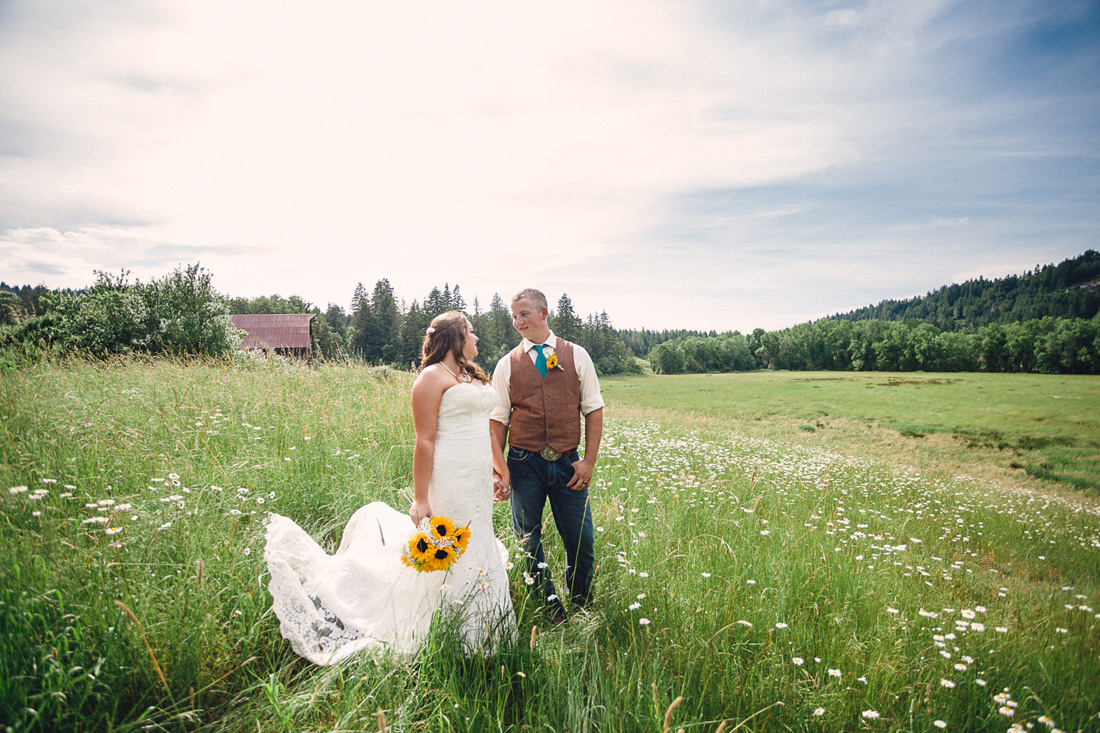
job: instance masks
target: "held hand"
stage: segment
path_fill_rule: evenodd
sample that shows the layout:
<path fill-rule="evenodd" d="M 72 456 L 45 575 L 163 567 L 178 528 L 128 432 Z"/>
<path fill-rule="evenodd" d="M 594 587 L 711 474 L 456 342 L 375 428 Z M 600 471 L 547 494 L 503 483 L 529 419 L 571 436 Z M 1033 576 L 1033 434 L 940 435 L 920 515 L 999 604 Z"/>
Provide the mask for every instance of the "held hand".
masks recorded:
<path fill-rule="evenodd" d="M 432 517 L 432 511 L 427 501 L 414 501 L 410 509 L 409 515 L 414 525 L 419 525 L 421 519 Z"/>
<path fill-rule="evenodd" d="M 508 501 L 511 495 L 510 486 L 510 478 L 506 468 L 503 476 L 495 470 L 493 472 L 493 486 L 494 490 L 493 495 L 495 502 L 501 502 Z"/>
<path fill-rule="evenodd" d="M 586 458 L 573 463 L 574 475 L 567 484 L 568 488 L 574 491 L 588 490 L 594 470 L 594 465 L 588 462 Z"/>

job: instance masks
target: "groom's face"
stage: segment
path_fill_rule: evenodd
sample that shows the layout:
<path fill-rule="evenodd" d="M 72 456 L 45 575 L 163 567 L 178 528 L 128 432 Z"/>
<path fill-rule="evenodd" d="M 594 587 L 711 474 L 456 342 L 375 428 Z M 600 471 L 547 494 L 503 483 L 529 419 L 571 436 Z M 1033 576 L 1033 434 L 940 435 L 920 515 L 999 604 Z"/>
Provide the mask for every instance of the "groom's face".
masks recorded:
<path fill-rule="evenodd" d="M 548 312 L 546 308 L 542 308 L 525 298 L 514 301 L 511 307 L 514 327 L 521 336 L 535 343 L 543 343 L 549 334 L 549 329 L 547 323 Z"/>

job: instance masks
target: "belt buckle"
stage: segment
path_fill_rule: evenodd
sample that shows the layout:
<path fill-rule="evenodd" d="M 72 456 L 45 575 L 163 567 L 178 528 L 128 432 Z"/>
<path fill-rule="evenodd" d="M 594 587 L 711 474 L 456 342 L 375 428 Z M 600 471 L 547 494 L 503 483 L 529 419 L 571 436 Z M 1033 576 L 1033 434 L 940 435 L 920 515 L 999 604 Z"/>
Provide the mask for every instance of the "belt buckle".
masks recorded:
<path fill-rule="evenodd" d="M 552 462 L 558 460 L 562 454 L 548 445 L 541 449 L 540 455 L 545 459 Z"/>

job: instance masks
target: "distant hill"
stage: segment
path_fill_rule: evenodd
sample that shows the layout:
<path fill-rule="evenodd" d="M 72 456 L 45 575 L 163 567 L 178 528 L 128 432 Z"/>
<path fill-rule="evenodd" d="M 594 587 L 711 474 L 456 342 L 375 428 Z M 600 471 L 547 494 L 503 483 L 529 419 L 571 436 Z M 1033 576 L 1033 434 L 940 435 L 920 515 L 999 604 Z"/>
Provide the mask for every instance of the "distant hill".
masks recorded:
<path fill-rule="evenodd" d="M 1089 250 L 1081 255 L 1056 265 L 1050 264 L 1018 276 L 1014 275 L 992 280 L 982 278 L 942 287 L 925 295 L 903 300 L 884 300 L 879 304 L 827 317 L 832 320 L 863 321 L 867 320 L 902 321 L 916 320 L 932 324 L 943 331 L 962 331 L 994 324 L 1004 324 L 1050 316 L 1054 317 L 1091 319 L 1100 309 L 1100 252 Z"/>

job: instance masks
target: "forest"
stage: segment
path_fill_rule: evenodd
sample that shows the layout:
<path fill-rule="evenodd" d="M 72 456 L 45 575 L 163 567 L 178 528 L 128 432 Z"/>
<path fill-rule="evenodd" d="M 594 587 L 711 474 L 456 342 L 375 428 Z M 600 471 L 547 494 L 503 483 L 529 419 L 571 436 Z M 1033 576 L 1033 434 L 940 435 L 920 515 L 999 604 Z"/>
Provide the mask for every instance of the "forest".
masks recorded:
<path fill-rule="evenodd" d="M 555 333 L 588 349 L 601 374 L 640 372 L 646 359 L 654 372 L 665 374 L 773 369 L 796 370 L 1033 372 L 1079 374 L 1100 373 L 1100 253 L 1090 249 L 1078 257 L 995 280 L 978 279 L 945 286 L 918 298 L 895 300 L 770 332 L 757 328 L 752 333 L 679 330 L 615 329 L 606 310 L 580 318 L 567 293 L 551 303 L 550 324 Z M 126 352 L 230 354 L 239 338 L 228 316 L 249 313 L 314 313 L 313 332 L 316 353 L 324 359 L 352 359 L 413 370 L 418 362 L 425 329 L 434 315 L 450 309 L 466 312 L 480 338 L 480 362 L 488 367 L 518 343 L 506 302 L 496 293 L 487 305 L 466 301 L 458 284 L 435 287 L 426 295 L 407 303 L 384 277 L 369 290 L 360 282 L 352 294 L 349 310 L 330 302 L 324 311 L 298 296 L 228 297 L 211 289 L 211 274 L 196 263 L 148 283 L 130 280 L 129 274 L 97 273 L 95 285 L 83 290 L 51 290 L 44 286 L 10 286 L 0 282 L 0 350 L 29 358 L 42 350 L 100 355 Z"/>

